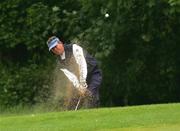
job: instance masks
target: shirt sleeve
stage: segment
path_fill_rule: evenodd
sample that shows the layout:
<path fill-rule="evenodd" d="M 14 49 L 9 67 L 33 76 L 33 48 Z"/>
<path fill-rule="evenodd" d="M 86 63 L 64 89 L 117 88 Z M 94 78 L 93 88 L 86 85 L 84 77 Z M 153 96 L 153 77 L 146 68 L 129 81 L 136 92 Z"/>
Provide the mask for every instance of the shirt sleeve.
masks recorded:
<path fill-rule="evenodd" d="M 85 82 L 86 84 L 87 70 L 87 65 L 83 51 L 82 47 L 78 46 L 80 45 L 74 44 L 73 45 L 73 54 L 75 58 L 77 65 L 78 63 L 80 74 L 79 72 L 80 76 L 79 81 L 80 83 L 84 83 Z"/>

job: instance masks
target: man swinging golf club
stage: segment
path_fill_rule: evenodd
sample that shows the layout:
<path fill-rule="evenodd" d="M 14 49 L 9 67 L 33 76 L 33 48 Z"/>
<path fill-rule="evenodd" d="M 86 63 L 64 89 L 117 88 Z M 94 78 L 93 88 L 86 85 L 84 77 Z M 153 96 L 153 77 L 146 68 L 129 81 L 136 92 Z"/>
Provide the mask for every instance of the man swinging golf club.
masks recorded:
<path fill-rule="evenodd" d="M 73 98 L 71 101 L 77 104 L 72 105 L 69 109 L 73 109 L 77 110 L 81 99 L 89 98 L 87 99 L 86 100 L 86 107 L 89 108 L 97 107 L 99 104 L 99 87 L 101 83 L 102 79 L 102 75 L 100 70 L 98 67 L 96 59 L 89 54 L 88 52 L 78 45 L 76 44 L 64 44 L 58 37 L 54 36 L 53 36 L 48 39 L 47 43 L 49 50 L 50 51 L 57 56 L 58 62 L 60 66 L 60 69 L 65 75 L 72 84 L 74 89 L 78 92 L 79 96 L 78 95 L 79 98 L 75 100 Z M 74 95 L 76 95 L 75 92 Z"/>

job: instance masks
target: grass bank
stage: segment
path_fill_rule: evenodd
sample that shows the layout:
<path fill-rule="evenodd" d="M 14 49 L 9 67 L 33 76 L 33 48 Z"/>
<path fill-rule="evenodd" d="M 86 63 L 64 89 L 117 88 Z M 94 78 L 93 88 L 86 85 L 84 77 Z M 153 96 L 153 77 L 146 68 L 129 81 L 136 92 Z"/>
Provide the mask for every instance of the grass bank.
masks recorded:
<path fill-rule="evenodd" d="M 38 113 L 19 115 L 7 116 L 4 114 L 0 115 L 0 131 L 62 131 L 66 130 L 73 131 L 90 131 L 94 130 L 103 131 L 120 131 L 118 130 L 125 131 L 153 131 L 151 130 L 158 131 L 180 131 L 180 104 L 161 104 L 159 105 L 151 105 L 139 106 L 125 107 L 107 108 L 91 109 L 87 110 L 71 111 L 43 113 Z"/>

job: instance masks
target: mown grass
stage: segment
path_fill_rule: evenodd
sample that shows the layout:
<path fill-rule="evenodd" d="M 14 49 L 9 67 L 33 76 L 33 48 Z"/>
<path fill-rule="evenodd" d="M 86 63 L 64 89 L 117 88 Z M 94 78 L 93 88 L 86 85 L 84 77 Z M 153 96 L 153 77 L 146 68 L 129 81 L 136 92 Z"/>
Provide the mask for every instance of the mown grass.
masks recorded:
<path fill-rule="evenodd" d="M 154 131 L 152 130 L 159 131 L 180 131 L 180 104 L 162 104 L 160 105 L 152 105 L 140 106 L 126 107 L 110 108 L 92 109 L 86 110 L 72 111 L 41 113 L 29 114 L 23 115 L 19 115 L 7 116 L 3 113 L 0 117 L 0 131 L 62 131 L 66 130 L 73 131 L 95 131 L 93 130 L 102 131 Z"/>

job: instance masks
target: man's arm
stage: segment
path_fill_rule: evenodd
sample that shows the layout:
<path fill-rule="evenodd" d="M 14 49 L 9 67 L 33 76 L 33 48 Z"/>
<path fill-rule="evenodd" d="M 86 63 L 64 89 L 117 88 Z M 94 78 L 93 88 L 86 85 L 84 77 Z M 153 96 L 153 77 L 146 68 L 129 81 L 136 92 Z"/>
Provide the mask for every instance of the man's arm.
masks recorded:
<path fill-rule="evenodd" d="M 86 80 L 87 74 L 87 65 L 83 51 L 82 47 L 78 46 L 80 45 L 73 44 L 73 54 L 77 63 L 79 67 L 80 74 L 79 81 L 82 87 L 83 86 L 85 88 L 87 88 Z"/>
<path fill-rule="evenodd" d="M 98 67 L 98 63 L 96 59 L 87 52 L 85 54 L 87 55 L 85 56 L 86 60 L 88 69 L 88 73 L 86 81 L 88 85 L 88 90 L 92 92 L 90 93 L 96 94 L 97 91 L 101 84 L 102 78 L 102 72 L 100 68 Z"/>

